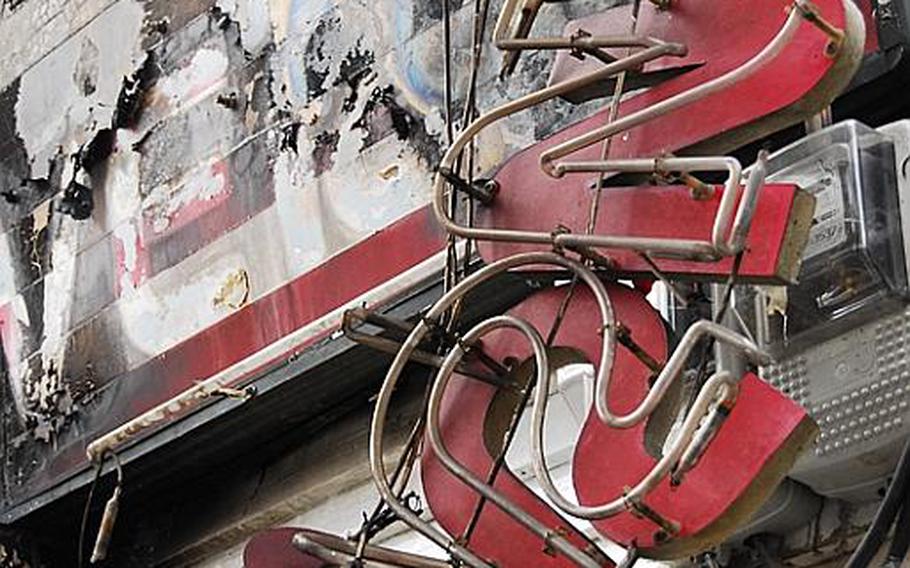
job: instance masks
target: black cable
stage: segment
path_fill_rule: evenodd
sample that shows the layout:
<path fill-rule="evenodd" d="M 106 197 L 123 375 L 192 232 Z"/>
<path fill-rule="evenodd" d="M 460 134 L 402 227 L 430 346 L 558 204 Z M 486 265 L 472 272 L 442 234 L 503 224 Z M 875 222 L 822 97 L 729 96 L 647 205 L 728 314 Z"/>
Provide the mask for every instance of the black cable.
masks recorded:
<path fill-rule="evenodd" d="M 715 344 L 715 339 L 712 337 L 704 341 L 702 350 L 699 356 L 696 375 L 694 382 L 694 387 L 691 391 L 688 403 L 686 408 L 691 408 L 694 404 L 702 388 L 707 382 L 708 378 L 707 369 L 711 352 Z M 722 323 L 731 302 L 733 290 L 737 282 L 744 255 L 741 251 L 734 258 L 732 269 L 724 288 L 720 309 L 713 319 L 714 323 Z"/>
<path fill-rule="evenodd" d="M 886 562 L 883 568 L 887 568 L 891 567 L 898 568 L 902 565 L 907 556 L 908 550 L 910 550 L 910 484 L 904 491 L 904 497 L 900 512 L 895 527 L 893 539 L 887 557 Z"/>
<path fill-rule="evenodd" d="M 477 85 L 479 78 L 480 62 L 482 58 L 484 41 L 490 5 L 490 0 L 475 0 L 474 13 L 474 23 L 472 35 L 472 52 L 470 74 L 461 128 L 464 129 L 477 118 Z M 466 178 L 469 183 L 473 183 L 474 179 L 475 155 L 475 142 L 473 138 L 469 143 L 467 150 L 467 167 Z M 472 251 L 474 244 L 470 238 L 465 241 L 465 254 L 463 262 L 462 276 L 466 278 L 469 274 L 470 266 L 473 255 Z M 467 202 L 466 220 L 469 227 L 474 227 L 476 203 L 474 198 L 469 195 Z M 457 169 L 459 171 L 463 155 L 459 157 Z"/>
<path fill-rule="evenodd" d="M 450 0 L 442 0 L 443 10 L 444 44 L 444 97 L 446 132 L 448 146 L 452 144 L 454 136 L 453 86 L 452 65 L 452 37 Z"/>
<path fill-rule="evenodd" d="M 451 146 L 454 139 L 454 128 L 452 60 L 452 34 L 450 0 L 442 0 L 444 48 L 443 58 L 444 82 L 444 116 L 446 139 L 447 146 Z M 458 260 L 455 235 L 450 234 L 447 239 L 447 251 L 446 268 L 444 280 L 444 291 L 448 291 L 456 284 Z M 456 191 L 452 190 L 449 196 L 449 207 L 448 214 L 450 218 L 455 219 L 457 215 L 458 195 Z M 455 310 L 449 312 L 451 315 Z"/>
<path fill-rule="evenodd" d="M 857 548 L 845 566 L 845 568 L 867 568 L 885 541 L 895 518 L 905 499 L 910 479 L 910 440 L 908 440 L 904 448 L 899 462 L 882 503 L 870 528 Z"/>
<path fill-rule="evenodd" d="M 116 482 L 114 496 L 108 503 L 107 507 L 111 507 L 111 501 L 119 501 L 123 483 L 123 471 L 121 463 L 117 454 L 110 450 L 106 450 L 99 458 L 94 477 L 89 489 L 85 504 L 81 521 L 78 541 L 77 568 L 84 568 L 85 539 L 88 521 L 95 491 L 103 474 L 104 465 L 108 457 L 113 458 L 116 474 Z M 111 520 L 108 530 L 113 529 L 113 520 Z M 106 522 L 102 519 L 102 531 Z M 117 516 L 115 511 L 112 518 Z M 108 531 L 107 538 L 110 536 Z"/>
<path fill-rule="evenodd" d="M 88 493 L 85 504 L 82 517 L 78 541 L 78 559 L 77 564 L 78 568 L 84 568 L 84 560 L 85 538 L 90 511 L 95 491 L 103 472 L 104 459 L 102 458 L 96 467 L 95 474 Z"/>

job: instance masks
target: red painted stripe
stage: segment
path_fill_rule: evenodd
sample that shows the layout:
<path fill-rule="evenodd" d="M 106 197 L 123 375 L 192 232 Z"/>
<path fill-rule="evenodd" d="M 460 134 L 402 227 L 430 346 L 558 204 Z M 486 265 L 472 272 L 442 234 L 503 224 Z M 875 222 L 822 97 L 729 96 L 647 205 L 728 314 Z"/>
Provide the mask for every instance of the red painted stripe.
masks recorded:
<path fill-rule="evenodd" d="M 346 304 L 444 249 L 445 237 L 428 206 L 410 214 L 281 287 L 111 382 L 110 389 L 100 397 L 112 397 L 103 403 L 104 415 L 90 416 L 82 437 L 61 448 L 38 473 L 27 489 L 30 497 L 68 478 L 85 464 L 84 445 L 86 441 L 105 433 L 189 388 L 197 381 L 210 377 Z M 334 332 L 335 328 L 308 339 L 281 356 L 262 362 L 259 371 Z"/>

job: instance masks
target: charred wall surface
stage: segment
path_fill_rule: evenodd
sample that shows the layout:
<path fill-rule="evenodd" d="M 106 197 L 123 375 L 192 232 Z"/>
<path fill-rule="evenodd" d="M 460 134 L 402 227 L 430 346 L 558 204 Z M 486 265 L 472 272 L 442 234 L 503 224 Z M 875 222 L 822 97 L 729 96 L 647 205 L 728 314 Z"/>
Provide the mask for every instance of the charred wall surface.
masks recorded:
<path fill-rule="evenodd" d="M 382 228 L 417 213 L 427 204 L 432 172 L 445 147 L 441 3 L 420 0 L 4 0 L 0 6 L 0 254 L 0 339 L 2 343 L 3 435 L 2 506 L 18 506 L 86 468 L 84 444 L 293 330 L 307 309 L 289 297 L 275 304 L 268 318 L 243 317 L 249 308 Z M 590 108 L 553 103 L 484 133 L 476 161 L 478 172 L 492 169 L 511 153 L 583 116 Z M 479 107 L 486 108 L 545 84 L 551 55 L 527 53 L 510 81 L 497 80 L 499 56 L 487 56 L 481 68 Z M 453 2 L 455 111 L 459 115 L 468 78 L 473 2 Z M 614 1 L 548 5 L 534 32 L 558 34 L 568 19 Z"/>

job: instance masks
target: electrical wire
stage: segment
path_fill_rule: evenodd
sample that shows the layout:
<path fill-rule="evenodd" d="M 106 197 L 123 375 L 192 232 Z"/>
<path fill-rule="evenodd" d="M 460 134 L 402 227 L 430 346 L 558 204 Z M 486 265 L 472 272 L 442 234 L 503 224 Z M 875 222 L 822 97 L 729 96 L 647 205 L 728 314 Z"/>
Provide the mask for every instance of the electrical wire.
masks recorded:
<path fill-rule="evenodd" d="M 708 379 L 707 369 L 711 352 L 715 344 L 715 339 L 712 337 L 705 341 L 702 351 L 699 357 L 699 362 L 694 382 L 694 386 L 691 390 L 689 400 L 687 405 L 687 409 L 691 409 L 695 402 L 699 393 Z M 734 258 L 733 265 L 725 286 L 721 301 L 720 308 L 713 319 L 714 323 L 721 324 L 730 306 L 733 291 L 737 282 L 744 255 L 741 251 Z"/>
<path fill-rule="evenodd" d="M 464 127 L 477 118 L 477 87 L 479 76 L 480 62 L 482 58 L 485 33 L 489 14 L 490 0 L 475 0 L 474 11 L 474 24 L 472 34 L 472 51 L 469 84 L 461 126 Z M 475 154 L 475 142 L 472 138 L 467 150 L 468 155 L 466 180 L 470 185 L 474 180 Z M 470 264 L 473 254 L 473 241 L 468 239 L 465 244 L 462 276 L 466 278 L 469 274 Z M 467 204 L 466 220 L 469 227 L 474 227 L 476 202 L 472 195 L 468 195 Z M 456 169 L 460 169 L 460 159 Z"/>
<path fill-rule="evenodd" d="M 422 405 L 423 410 L 413 427 L 404 451 L 397 464 L 392 477 L 393 486 L 400 485 L 396 494 L 397 499 L 402 498 L 415 463 L 421 452 L 423 435 L 426 423 L 426 408 L 434 374 L 430 373 L 428 377 Z M 442 0 L 444 47 L 444 84 L 445 128 L 447 144 L 451 144 L 454 137 L 453 85 L 452 76 L 452 33 L 450 0 Z M 367 544 L 375 535 L 397 519 L 388 508 L 384 500 L 380 500 L 369 516 L 365 516 L 364 521 L 359 531 L 353 536 L 359 541 L 354 561 L 361 561 Z M 447 245 L 447 255 L 444 276 L 444 290 L 448 290 L 456 284 L 459 260 L 454 236 L 450 236 Z M 451 334 L 457 321 L 460 306 L 454 306 L 444 323 L 446 334 Z M 457 195 L 453 190 L 449 205 L 449 214 L 455 216 L 457 207 Z M 476 76 L 472 82 L 476 87 Z"/>
<path fill-rule="evenodd" d="M 530 401 L 535 385 L 533 376 L 526 386 L 508 426 L 503 445 L 488 474 L 487 484 L 492 486 L 505 463 L 505 458 L 524 410 Z M 556 316 L 547 336 L 546 343 L 548 347 L 553 345 L 578 286 L 578 276 L 574 274 L 566 294 L 558 309 Z M 626 75 L 624 71 L 617 79 L 607 119 L 608 124 L 616 119 L 620 100 L 623 94 Z M 605 173 L 601 173 L 599 182 L 592 202 L 586 231 L 590 233 L 594 232 Z M 461 542 L 468 542 L 478 522 L 486 500 L 481 496 L 461 538 Z M 636 29 L 640 2 L 636 0 L 632 16 L 632 32 Z M 609 153 L 612 137 L 608 137 L 603 144 L 603 160 Z M 489 2 L 485 0 L 484 5 L 484 20 Z M 467 124 L 468 113 L 473 111 L 469 105 L 465 114 Z"/>
<path fill-rule="evenodd" d="M 895 527 L 893 539 L 889 549 L 886 562 L 883 568 L 899 568 L 905 560 L 910 549 L 910 483 L 904 492 L 904 497 L 900 512 Z"/>
<path fill-rule="evenodd" d="M 472 122 L 476 116 L 477 85 L 479 77 L 480 63 L 483 52 L 483 42 L 486 31 L 489 14 L 490 0 L 474 0 L 474 23 L 472 35 L 472 55 L 468 88 L 462 122 L 462 128 Z M 516 412 L 508 428 L 502 449 L 488 472 L 487 483 L 493 485 L 505 463 L 505 455 L 512 441 L 520 412 Z M 477 525 L 486 503 L 486 497 L 480 496 L 465 527 L 461 536 L 461 542 L 468 543 Z M 473 140 L 467 149 L 467 171 L 465 177 L 470 184 L 473 180 L 475 147 Z M 466 244 L 464 263 L 462 275 L 466 277 L 472 254 L 472 244 L 470 240 Z M 468 223 L 473 224 L 476 201 L 468 195 L 467 211 Z M 455 172 L 461 172 L 465 155 L 458 157 L 455 167 Z M 530 388 L 526 388 L 523 394 L 526 402 L 530 399 Z"/>
<path fill-rule="evenodd" d="M 894 520 L 906 497 L 910 479 L 910 439 L 905 446 L 891 482 L 874 520 L 871 526 L 847 563 L 844 568 L 868 568 L 885 541 Z"/>
<path fill-rule="evenodd" d="M 446 140 L 447 146 L 451 146 L 454 138 L 453 111 L 452 50 L 452 36 L 450 0 L 441 0 L 443 16 L 443 39 L 444 43 L 443 58 L 444 108 L 444 117 Z M 458 256 L 455 236 L 450 234 L 447 238 L 446 257 L 446 264 L 444 276 L 444 291 L 450 290 L 456 283 L 457 276 Z M 453 219 L 457 212 L 457 191 L 452 191 L 449 197 L 448 213 Z M 453 321 L 458 310 L 457 306 L 449 313 L 448 320 Z"/>
<path fill-rule="evenodd" d="M 424 410 L 418 418 L 411 430 L 403 452 L 392 475 L 392 487 L 401 484 L 396 494 L 398 498 L 402 498 L 407 487 L 407 480 L 413 471 L 413 467 L 420 452 L 427 413 Z M 364 519 L 359 531 L 352 536 L 350 540 L 357 540 L 358 544 L 355 554 L 355 561 L 362 560 L 367 544 L 380 532 L 398 519 L 387 506 L 381 498 L 369 516 L 364 513 Z M 433 374 L 428 377 L 422 408 L 426 408 Z"/>
<path fill-rule="evenodd" d="M 81 521 L 78 542 L 77 564 L 78 568 L 84 568 L 85 539 L 90 511 L 94 496 L 95 491 L 102 475 L 103 469 L 103 458 L 95 469 L 95 473 L 86 500 Z"/>
<path fill-rule="evenodd" d="M 450 0 L 441 0 L 443 8 L 444 50 L 444 86 L 445 124 L 446 130 L 447 144 L 451 145 L 454 139 L 453 108 L 452 47 L 452 38 L 451 15 Z"/>
<path fill-rule="evenodd" d="M 123 483 L 123 470 L 118 456 L 112 451 L 108 450 L 100 456 L 95 470 L 95 474 L 91 483 L 84 507 L 81 520 L 78 540 L 77 563 L 78 568 L 84 568 L 85 540 L 88 522 L 95 492 L 102 476 L 104 471 L 104 465 L 108 456 L 112 458 L 114 462 L 117 475 L 115 494 L 121 490 Z"/>
<path fill-rule="evenodd" d="M 600 172 L 591 205 L 586 233 L 592 234 L 596 228 L 603 188 L 607 172 Z M 620 104 L 625 88 L 625 84 L 627 77 L 627 71 L 623 71 L 617 76 L 606 125 L 612 124 L 618 117 Z M 629 34 L 634 36 L 637 30 L 640 8 L 640 0 L 635 0 L 632 9 L 632 19 Z M 613 136 L 609 136 L 604 139 L 601 154 L 601 160 L 606 161 L 609 157 L 612 145 Z M 627 50 L 626 56 L 631 55 L 631 48 Z"/>

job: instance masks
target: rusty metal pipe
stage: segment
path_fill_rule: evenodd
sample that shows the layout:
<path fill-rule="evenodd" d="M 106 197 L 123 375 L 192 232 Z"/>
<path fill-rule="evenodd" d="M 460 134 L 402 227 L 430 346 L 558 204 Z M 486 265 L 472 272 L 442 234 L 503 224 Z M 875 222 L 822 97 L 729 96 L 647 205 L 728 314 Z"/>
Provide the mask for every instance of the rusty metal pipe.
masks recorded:
<path fill-rule="evenodd" d="M 741 66 L 723 75 L 636 112 L 623 117 L 609 124 L 557 145 L 540 154 L 540 163 L 542 170 L 550 176 L 557 177 L 558 165 L 556 161 L 605 139 L 627 131 L 675 110 L 695 102 L 729 87 L 750 76 L 775 58 L 789 44 L 803 20 L 805 14 L 801 9 L 791 10 L 783 26 L 772 40 L 758 54 Z M 803 4 L 797 0 L 796 5 Z"/>
<path fill-rule="evenodd" d="M 502 119 L 577 89 L 591 85 L 618 73 L 629 70 L 654 59 L 668 55 L 680 56 L 685 54 L 685 47 L 679 44 L 664 43 L 654 39 L 637 37 L 641 47 L 648 47 L 640 52 L 627 57 L 587 75 L 567 80 L 506 103 L 483 115 L 467 126 L 455 140 L 442 159 L 439 169 L 450 170 L 469 143 L 483 130 L 490 125 Z M 508 241 L 524 243 L 553 244 L 552 233 L 544 232 L 477 228 L 460 225 L 448 216 L 446 198 L 446 179 L 438 172 L 434 179 L 434 197 L 432 202 L 434 213 L 438 221 L 447 232 L 466 239 L 475 240 Z"/>
<path fill-rule="evenodd" d="M 593 55 L 607 65 L 616 60 L 600 49 L 608 47 L 621 48 L 642 47 L 634 43 L 627 43 L 622 37 L 578 35 L 571 37 L 556 37 L 534 38 L 529 37 L 535 19 L 542 5 L 547 0 L 507 0 L 503 5 L 493 33 L 494 46 L 505 52 L 500 76 L 505 77 L 514 71 L 522 50 L 533 50 L 573 49 L 578 52 Z M 521 5 L 519 21 L 515 23 L 515 15 Z"/>
<path fill-rule="evenodd" d="M 345 334 L 350 340 L 380 352 L 393 355 L 397 354 L 401 347 L 401 343 L 388 338 L 367 334 L 350 329 L 346 329 Z M 498 388 L 514 388 L 514 385 L 499 376 L 482 374 L 472 370 L 469 366 L 461 364 L 457 372 Z M 415 348 L 411 355 L 412 362 L 439 369 L 444 361 L 442 356 Z"/>
<path fill-rule="evenodd" d="M 501 9 L 500 14 L 495 25 L 493 34 L 494 42 L 498 42 L 509 37 L 512 28 L 515 11 L 519 3 L 519 0 L 505 0 Z"/>
<path fill-rule="evenodd" d="M 355 308 L 344 313 L 342 324 L 342 331 L 347 338 L 357 343 L 381 352 L 393 355 L 400 351 L 401 343 L 393 339 L 361 332 L 356 329 L 358 323 L 365 323 L 386 329 L 390 329 L 408 335 L 413 329 L 414 325 L 408 322 L 385 316 L 363 308 Z M 484 352 L 481 346 L 472 346 L 471 352 L 479 363 L 491 371 L 494 375 L 487 375 L 479 373 L 465 365 L 459 368 L 459 372 L 500 388 L 512 386 L 503 378 L 508 372 L 507 368 Z M 413 351 L 412 360 L 418 363 L 437 368 L 441 365 L 443 357 L 420 349 Z M 445 342 L 456 343 L 460 339 L 453 334 L 445 333 Z"/>
<path fill-rule="evenodd" d="M 652 46 L 642 45 L 641 41 L 634 36 L 614 35 L 616 36 L 593 36 L 536 38 L 518 39 L 511 38 L 498 41 L 496 45 L 499 49 L 508 51 L 530 49 L 550 50 L 573 49 L 627 48 L 639 48 Z"/>
<path fill-rule="evenodd" d="M 521 5 L 520 16 L 517 25 L 513 25 L 512 19 L 510 15 L 508 30 L 510 36 L 520 39 L 527 38 L 530 34 L 537 16 L 541 7 L 545 0 L 523 0 Z M 514 72 L 521 54 L 521 49 L 513 51 L 506 51 L 503 57 L 502 66 L 500 72 L 500 77 L 505 77 Z"/>
<path fill-rule="evenodd" d="M 439 299 L 407 337 L 391 365 L 376 400 L 370 435 L 370 464 L 372 477 L 379 493 L 393 511 L 410 526 L 464 562 L 475 567 L 490 567 L 488 563 L 422 519 L 396 498 L 389 481 L 384 460 L 384 429 L 389 406 L 403 371 L 412 351 L 416 349 L 431 329 L 427 322 L 438 319 L 457 301 L 478 285 L 504 272 L 515 268 L 539 265 L 554 265 L 576 272 L 584 283 L 590 287 L 600 307 L 604 338 L 599 369 L 600 373 L 612 373 L 616 335 L 612 305 L 602 282 L 582 264 L 552 252 L 531 252 L 505 258 L 487 265 L 456 285 Z"/>
<path fill-rule="evenodd" d="M 555 245 L 565 247 L 582 246 L 586 247 L 627 248 L 655 256 L 666 254 L 677 256 L 694 255 L 714 260 L 739 253 L 743 249 L 761 188 L 764 183 L 767 155 L 763 153 L 749 177 L 743 198 L 739 199 L 742 174 L 742 167 L 737 159 L 730 157 L 696 157 L 612 160 L 584 162 L 568 162 L 557 164 L 555 172 L 558 178 L 570 173 L 615 172 L 640 173 L 679 172 L 686 173 L 712 171 L 726 169 L 728 174 L 722 199 L 715 217 L 710 241 L 678 239 L 649 239 L 564 233 L 554 236 Z M 734 217 L 734 208 L 739 200 L 739 207 Z"/>
<path fill-rule="evenodd" d="M 199 383 L 175 397 L 146 412 L 109 433 L 95 440 L 88 445 L 86 451 L 88 459 L 96 462 L 105 452 L 119 447 L 141 434 L 165 423 L 213 396 L 218 395 L 222 389 L 235 382 L 237 378 L 229 369 L 216 375 L 210 379 Z"/>
<path fill-rule="evenodd" d="M 449 352 L 437 377 L 430 395 L 427 412 L 428 436 L 430 443 L 444 467 L 476 492 L 494 504 L 544 541 L 579 566 L 590 568 L 596 568 L 600 565 L 591 557 L 577 548 L 554 528 L 547 526 L 522 509 L 511 500 L 458 462 L 447 449 L 439 428 L 442 399 L 456 366 L 466 353 L 459 344 Z M 487 319 L 474 327 L 464 337 L 469 341 L 476 341 L 492 331 L 503 329 L 513 329 L 525 336 L 532 348 L 537 371 L 538 390 L 541 384 L 546 384 L 549 373 L 549 365 L 545 342 L 539 332 L 527 322 L 512 316 L 504 315 Z"/>
<path fill-rule="evenodd" d="M 384 329 L 395 330 L 405 334 L 410 333 L 413 327 L 409 322 L 390 317 L 362 307 L 353 308 L 345 312 L 343 326 L 347 329 L 353 329 L 356 322 L 364 323 L 376 326 Z"/>
<path fill-rule="evenodd" d="M 796 0 L 794 3 L 796 8 L 800 11 L 804 18 L 825 33 L 837 48 L 841 46 L 844 40 L 845 35 L 843 30 L 838 28 L 825 19 L 816 6 L 811 2 L 807 0 Z"/>
<path fill-rule="evenodd" d="M 300 531 L 292 537 L 292 545 L 302 552 L 313 556 L 332 565 L 343 566 L 348 566 L 350 562 L 356 559 L 357 544 L 343 538 L 311 531 Z M 449 563 L 436 559 L 411 554 L 378 546 L 368 545 L 364 547 L 362 560 L 364 568 L 452 568 Z"/>
<path fill-rule="evenodd" d="M 308 536 L 303 534 L 296 534 L 292 539 L 293 546 L 305 554 L 313 556 L 319 560 L 335 566 L 345 566 L 353 559 L 353 555 L 347 554 L 330 547 L 317 542 Z"/>
<path fill-rule="evenodd" d="M 195 385 L 91 442 L 86 451 L 88 459 L 95 463 L 107 452 L 114 452 L 148 432 L 184 415 L 217 395 L 222 388 L 235 385 L 265 365 L 286 356 L 302 344 L 320 333 L 340 326 L 345 308 L 339 308 L 315 321 L 277 340 L 260 350 L 211 376 L 200 381 Z M 439 263 L 446 253 L 439 253 L 420 263 L 412 269 L 393 278 L 350 303 L 373 303 L 387 298 L 386 294 L 403 287 L 414 285 L 437 273 Z"/>
<path fill-rule="evenodd" d="M 703 416 L 715 406 L 718 399 L 725 402 L 729 400 L 735 390 L 735 382 L 730 374 L 723 372 L 713 375 L 705 384 L 683 423 L 678 436 L 651 470 L 633 487 L 624 494 L 604 504 L 596 506 L 582 506 L 565 498 L 553 482 L 546 462 L 544 433 L 550 378 L 548 372 L 546 377 L 538 384 L 532 413 L 531 436 L 531 450 L 532 464 L 536 478 L 547 496 L 553 503 L 567 514 L 583 519 L 594 520 L 611 517 L 630 509 L 633 503 L 639 503 L 668 476 L 672 473 L 697 436 Z"/>

